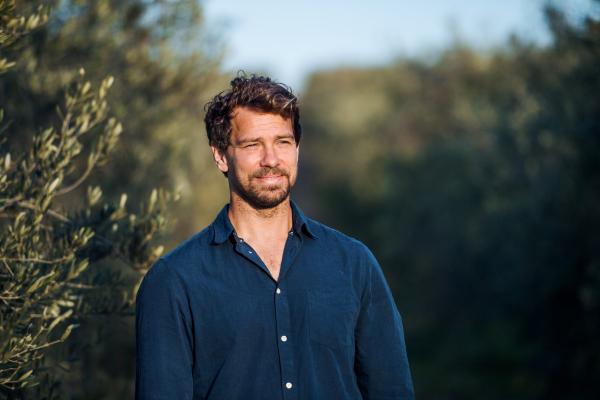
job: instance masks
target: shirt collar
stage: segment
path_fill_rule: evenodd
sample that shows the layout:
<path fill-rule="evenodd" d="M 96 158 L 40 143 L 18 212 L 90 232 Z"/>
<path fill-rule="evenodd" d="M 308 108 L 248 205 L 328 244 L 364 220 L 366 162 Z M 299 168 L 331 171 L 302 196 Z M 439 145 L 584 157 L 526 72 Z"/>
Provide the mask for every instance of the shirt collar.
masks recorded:
<path fill-rule="evenodd" d="M 214 241 L 217 245 L 223 242 L 231 235 L 231 233 L 235 230 L 229 219 L 228 214 L 228 209 L 229 203 L 222 208 L 222 209 L 212 224 L 214 231 Z"/>
<path fill-rule="evenodd" d="M 212 224 L 214 231 L 214 241 L 217 245 L 223 242 L 233 233 L 234 228 L 229 219 L 228 214 L 228 209 L 229 203 L 222 208 L 222 209 Z M 299 233 L 304 229 L 304 232 L 313 239 L 319 239 L 312 231 L 308 223 L 308 220 L 294 202 L 290 200 L 290 204 L 292 209 L 293 219 L 293 229 Z"/>
<path fill-rule="evenodd" d="M 290 204 L 292 209 L 293 219 L 293 227 L 296 232 L 301 232 L 303 227 L 306 234 L 313 239 L 319 239 L 313 232 L 310 226 L 309 221 L 302 212 L 292 200 L 290 200 Z"/>

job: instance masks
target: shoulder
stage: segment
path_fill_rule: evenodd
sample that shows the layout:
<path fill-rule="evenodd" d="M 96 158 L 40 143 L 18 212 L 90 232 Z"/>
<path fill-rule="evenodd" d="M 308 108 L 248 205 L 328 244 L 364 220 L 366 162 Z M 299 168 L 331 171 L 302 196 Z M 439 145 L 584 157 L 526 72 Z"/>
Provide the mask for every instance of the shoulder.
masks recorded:
<path fill-rule="evenodd" d="M 332 251 L 339 250 L 351 256 L 356 257 L 361 260 L 366 260 L 375 261 L 375 259 L 368 247 L 361 242 L 319 222 L 306 218 L 306 224 L 308 225 L 309 231 L 317 237 L 317 241 L 321 243 L 326 248 Z"/>
<path fill-rule="evenodd" d="M 186 265 L 190 263 L 190 261 L 202 259 L 203 254 L 209 251 L 212 243 L 213 235 L 213 230 L 212 226 L 209 226 L 204 229 L 182 243 L 173 250 L 161 258 L 163 262 L 171 267 L 172 266 Z"/>
<path fill-rule="evenodd" d="M 380 281 L 384 281 L 383 274 L 380 266 L 370 249 L 363 243 L 340 232 L 315 221 L 307 219 L 306 222 L 309 229 L 318 239 L 312 241 L 324 258 L 331 263 L 359 282 L 356 287 L 362 294 L 366 288 L 370 288 L 372 280 Z"/>
<path fill-rule="evenodd" d="M 186 270 L 194 267 L 197 263 L 203 259 L 203 255 L 208 251 L 211 245 L 212 237 L 212 229 L 210 225 L 181 244 L 173 250 L 159 259 L 148 271 L 143 281 L 152 280 L 164 280 L 169 281 L 179 275 L 184 274 Z"/>

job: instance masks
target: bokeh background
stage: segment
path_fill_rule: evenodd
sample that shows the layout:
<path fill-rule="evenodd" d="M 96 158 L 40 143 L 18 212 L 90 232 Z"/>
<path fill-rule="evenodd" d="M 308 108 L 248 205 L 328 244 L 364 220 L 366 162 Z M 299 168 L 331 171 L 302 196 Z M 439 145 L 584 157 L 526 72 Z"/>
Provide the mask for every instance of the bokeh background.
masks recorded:
<path fill-rule="evenodd" d="M 371 1 L 306 0 L 302 2 L 221 0 L 20 0 L 20 7 L 53 6 L 51 21 L 27 37 L 9 53 L 18 64 L 0 78 L 0 106 L 13 124 L 4 134 L 11 149 L 28 149 L 32 137 L 21 134 L 56 124 L 55 106 L 62 101 L 61 89 L 84 67 L 88 78 L 98 81 L 110 73 L 116 80 L 109 96 L 111 111 L 123 124 L 121 143 L 109 162 L 91 177 L 92 184 L 102 185 L 105 197 L 117 199 L 126 191 L 132 203 L 141 202 L 153 187 L 181 187 L 182 199 L 173 207 L 170 233 L 158 239 L 169 250 L 209 224 L 228 199 L 227 182 L 214 166 L 203 126 L 203 105 L 216 93 L 225 89 L 238 70 L 270 76 L 289 85 L 301 97 L 303 133 L 299 181 L 291 196 L 307 215 L 367 244 L 379 260 L 402 316 L 416 395 L 419 400 L 474 399 L 598 399 L 600 388 L 600 5 L 597 0 L 537 1 L 533 0 Z M 50 374 L 61 381 L 60 394 L 65 399 L 133 399 L 135 372 L 134 319 L 99 316 L 85 321 L 71 339 L 71 362 L 58 365 Z M 124 268 L 135 284 L 140 276 Z"/>

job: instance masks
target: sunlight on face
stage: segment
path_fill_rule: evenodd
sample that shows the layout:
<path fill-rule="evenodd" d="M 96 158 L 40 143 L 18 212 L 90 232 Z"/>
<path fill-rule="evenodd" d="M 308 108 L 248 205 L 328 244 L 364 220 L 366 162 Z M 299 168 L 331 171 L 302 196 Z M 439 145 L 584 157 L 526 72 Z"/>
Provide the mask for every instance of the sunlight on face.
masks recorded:
<path fill-rule="evenodd" d="M 293 132 L 291 121 L 284 119 L 278 115 L 257 113 L 244 108 L 236 109 L 236 115 L 232 120 L 232 130 L 229 147 L 226 154 L 229 180 L 232 192 L 236 193 L 244 200 L 254 207 L 263 209 L 268 208 L 273 208 L 288 198 L 297 176 L 298 151 Z"/>

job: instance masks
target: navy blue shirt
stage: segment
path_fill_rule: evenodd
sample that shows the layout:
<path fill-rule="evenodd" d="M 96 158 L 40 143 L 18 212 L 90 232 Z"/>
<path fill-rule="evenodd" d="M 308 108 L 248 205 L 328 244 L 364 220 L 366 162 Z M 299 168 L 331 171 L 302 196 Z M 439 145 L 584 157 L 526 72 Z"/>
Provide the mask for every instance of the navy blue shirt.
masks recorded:
<path fill-rule="evenodd" d="M 259 400 L 414 399 L 413 390 L 406 353 L 401 319 L 381 270 L 371 252 L 359 242 L 307 218 L 292 202 L 293 226 L 286 243 L 278 281 L 274 280 L 263 262 L 252 248 L 236 234 L 227 214 L 226 205 L 211 225 L 159 260 L 146 274 L 137 294 L 136 317 L 136 400 L 230 399 Z"/>

